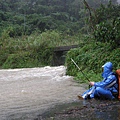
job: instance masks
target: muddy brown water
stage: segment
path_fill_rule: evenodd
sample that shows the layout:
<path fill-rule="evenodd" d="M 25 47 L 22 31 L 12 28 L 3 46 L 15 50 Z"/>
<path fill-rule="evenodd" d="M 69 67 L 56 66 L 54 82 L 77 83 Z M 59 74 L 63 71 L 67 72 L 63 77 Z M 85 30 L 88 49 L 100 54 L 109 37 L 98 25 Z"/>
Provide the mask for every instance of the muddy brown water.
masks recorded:
<path fill-rule="evenodd" d="M 56 105 L 73 102 L 77 100 L 77 95 L 83 93 L 86 89 L 72 79 L 74 78 L 66 75 L 66 68 L 63 66 L 53 67 L 45 66 L 47 67 L 37 68 L 33 68 L 13 69 L 9 69 L 3 70 L 5 69 L 0 70 L 0 120 L 33 120 L 38 115 L 43 113 L 47 110 L 55 106 Z"/>

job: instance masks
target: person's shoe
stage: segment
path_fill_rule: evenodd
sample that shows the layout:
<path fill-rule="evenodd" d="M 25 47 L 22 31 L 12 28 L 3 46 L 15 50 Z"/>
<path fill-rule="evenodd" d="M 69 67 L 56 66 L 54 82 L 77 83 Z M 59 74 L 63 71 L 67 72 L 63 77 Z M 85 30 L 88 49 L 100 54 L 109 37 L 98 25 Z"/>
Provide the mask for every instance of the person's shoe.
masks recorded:
<path fill-rule="evenodd" d="M 85 99 L 81 96 L 79 95 L 77 96 L 80 100 L 84 100 Z"/>

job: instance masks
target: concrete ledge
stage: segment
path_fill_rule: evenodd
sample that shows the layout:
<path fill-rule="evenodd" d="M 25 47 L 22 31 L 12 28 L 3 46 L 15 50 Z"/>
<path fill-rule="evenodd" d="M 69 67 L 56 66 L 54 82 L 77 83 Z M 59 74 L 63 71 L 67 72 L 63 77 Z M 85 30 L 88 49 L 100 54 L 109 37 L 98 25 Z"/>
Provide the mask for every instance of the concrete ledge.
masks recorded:
<path fill-rule="evenodd" d="M 65 51 L 69 51 L 70 49 L 80 47 L 77 45 L 73 45 L 69 46 L 64 46 L 56 47 L 54 50 L 54 52 Z"/>
<path fill-rule="evenodd" d="M 69 46 L 64 46 L 56 47 L 54 50 L 54 54 L 52 64 L 54 66 L 64 65 L 67 52 L 71 49 L 79 47 L 78 45 L 73 45 Z"/>

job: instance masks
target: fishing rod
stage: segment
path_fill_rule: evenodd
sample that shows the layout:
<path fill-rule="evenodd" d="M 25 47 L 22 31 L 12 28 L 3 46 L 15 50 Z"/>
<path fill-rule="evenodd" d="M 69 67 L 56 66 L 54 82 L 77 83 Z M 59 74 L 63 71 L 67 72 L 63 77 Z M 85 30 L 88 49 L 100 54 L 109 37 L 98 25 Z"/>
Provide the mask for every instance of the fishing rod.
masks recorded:
<path fill-rule="evenodd" d="M 80 72 L 81 70 L 81 74 L 82 72 L 83 76 L 85 76 L 85 77 L 89 83 L 90 81 L 88 78 L 82 71 L 76 63 L 71 57 L 71 60 L 78 69 Z"/>

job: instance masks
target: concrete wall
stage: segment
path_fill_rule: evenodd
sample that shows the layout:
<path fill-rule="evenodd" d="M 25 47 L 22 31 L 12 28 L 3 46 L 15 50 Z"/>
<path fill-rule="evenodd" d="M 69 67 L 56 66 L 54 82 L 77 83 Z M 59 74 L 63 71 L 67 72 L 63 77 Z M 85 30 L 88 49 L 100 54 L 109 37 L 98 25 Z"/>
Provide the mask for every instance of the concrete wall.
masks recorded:
<path fill-rule="evenodd" d="M 71 49 L 73 48 L 77 48 L 79 46 L 77 45 L 73 45 L 71 46 L 64 46 L 56 47 L 54 50 L 54 52 L 52 64 L 53 66 L 57 66 L 64 65 L 67 52 Z"/>

